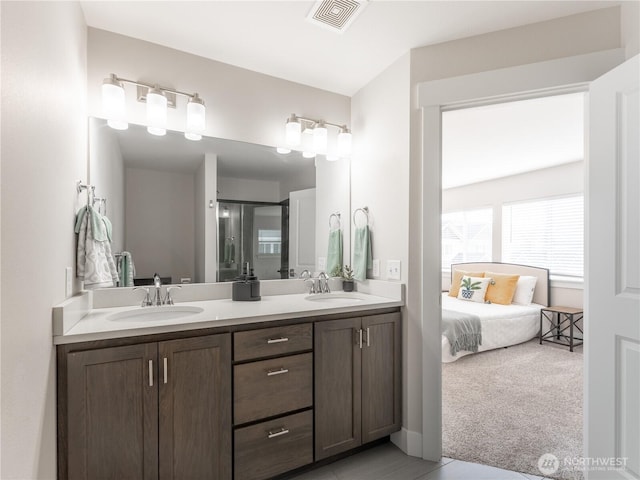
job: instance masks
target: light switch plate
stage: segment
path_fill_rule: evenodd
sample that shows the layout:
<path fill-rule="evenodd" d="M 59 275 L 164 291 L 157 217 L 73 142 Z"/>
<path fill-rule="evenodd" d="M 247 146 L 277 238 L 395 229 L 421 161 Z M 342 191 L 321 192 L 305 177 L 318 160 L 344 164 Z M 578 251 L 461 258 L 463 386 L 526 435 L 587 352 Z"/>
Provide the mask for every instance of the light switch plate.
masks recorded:
<path fill-rule="evenodd" d="M 326 257 L 318 257 L 318 270 L 321 271 L 325 271 L 326 269 Z"/>
<path fill-rule="evenodd" d="M 401 260 L 387 260 L 387 278 L 390 280 L 401 280 Z"/>
<path fill-rule="evenodd" d="M 372 275 L 375 279 L 376 278 L 380 277 L 380 260 L 378 259 L 373 259 Z"/>

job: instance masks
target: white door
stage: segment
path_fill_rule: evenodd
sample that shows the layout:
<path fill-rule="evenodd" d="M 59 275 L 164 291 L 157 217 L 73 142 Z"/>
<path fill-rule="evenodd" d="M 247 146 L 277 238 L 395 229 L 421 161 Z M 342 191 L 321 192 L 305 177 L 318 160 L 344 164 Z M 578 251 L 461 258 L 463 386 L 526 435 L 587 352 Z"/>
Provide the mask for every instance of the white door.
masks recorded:
<path fill-rule="evenodd" d="M 640 479 L 640 183 L 639 148 L 640 116 L 640 58 L 636 56 L 593 82 L 590 87 L 589 130 L 589 150 L 587 168 L 587 226 L 585 310 L 586 395 L 585 414 L 587 461 L 600 463 L 587 469 L 587 479 Z M 617 470 L 602 464 L 614 460 L 621 464 Z"/>
<path fill-rule="evenodd" d="M 312 274 L 315 269 L 315 242 L 316 192 L 314 188 L 305 190 L 290 192 L 289 217 L 289 270 L 294 273 L 289 278 L 298 277 L 301 271 L 308 269 Z"/>

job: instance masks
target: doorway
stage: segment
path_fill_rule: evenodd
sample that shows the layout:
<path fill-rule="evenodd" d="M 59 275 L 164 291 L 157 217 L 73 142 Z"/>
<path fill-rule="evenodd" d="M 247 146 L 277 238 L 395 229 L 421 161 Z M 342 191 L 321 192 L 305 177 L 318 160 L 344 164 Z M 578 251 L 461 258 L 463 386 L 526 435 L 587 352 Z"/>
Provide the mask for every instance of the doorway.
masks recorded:
<path fill-rule="evenodd" d="M 452 109 L 442 108 L 442 286 L 445 291 L 450 283 L 452 264 L 463 270 L 465 262 L 480 262 L 488 266 L 476 276 L 488 277 L 511 263 L 549 269 L 554 281 L 563 276 L 565 289 L 552 285 L 551 303 L 582 309 L 584 153 L 584 117 L 585 93 L 576 92 Z M 510 276 L 512 288 L 504 287 L 506 298 L 495 298 L 496 286 L 479 302 L 470 302 L 462 295 L 455 296 L 455 285 L 442 297 L 443 321 L 463 321 L 449 312 L 473 313 L 478 319 L 479 345 L 465 345 L 462 351 L 452 353 L 451 340 L 443 338 L 442 371 L 443 456 L 536 475 L 540 474 L 537 463 L 541 455 L 550 452 L 561 458 L 576 458 L 582 455 L 582 375 L 584 362 L 581 349 L 573 353 L 559 346 L 538 343 L 540 306 L 511 301 L 521 274 L 525 281 L 525 271 L 514 266 Z"/>
<path fill-rule="evenodd" d="M 624 52 L 617 50 L 584 55 L 457 77 L 439 81 L 426 82 L 418 85 L 418 103 L 422 111 L 422 207 L 418 217 L 414 217 L 416 225 L 412 231 L 422 239 L 423 250 L 429 253 L 421 256 L 421 296 L 410 307 L 418 309 L 421 319 L 422 335 L 420 348 L 422 352 L 422 455 L 425 459 L 439 461 L 442 453 L 441 408 L 441 319 L 439 314 L 440 304 L 441 275 L 440 256 L 441 231 L 432 227 L 439 224 L 441 216 L 441 125 L 440 118 L 442 106 L 466 103 L 479 98 L 488 103 L 524 97 L 522 91 L 533 97 L 552 94 L 568 93 L 586 90 L 590 82 L 624 62 Z"/>

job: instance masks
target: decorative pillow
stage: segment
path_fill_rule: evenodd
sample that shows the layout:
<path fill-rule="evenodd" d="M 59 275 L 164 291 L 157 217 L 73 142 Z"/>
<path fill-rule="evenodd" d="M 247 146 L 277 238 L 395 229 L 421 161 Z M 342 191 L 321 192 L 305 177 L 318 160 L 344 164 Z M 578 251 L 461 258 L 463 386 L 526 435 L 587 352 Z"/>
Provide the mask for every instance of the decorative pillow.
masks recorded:
<path fill-rule="evenodd" d="M 532 303 L 535 288 L 537 281 L 537 277 L 531 276 L 520 276 L 517 283 L 514 295 L 512 301 L 513 304 L 528 305 Z"/>
<path fill-rule="evenodd" d="M 484 303 L 487 288 L 492 279 L 491 278 L 475 277 L 464 275 L 460 283 L 459 288 L 458 299 Z"/>
<path fill-rule="evenodd" d="M 516 288 L 517 283 L 520 276 L 518 275 L 511 275 L 488 272 L 484 272 L 486 277 L 491 277 L 492 279 L 488 286 L 485 298 L 485 302 L 506 305 L 511 304 Z"/>
<path fill-rule="evenodd" d="M 450 289 L 448 295 L 452 297 L 458 297 L 461 282 L 464 275 L 475 277 L 479 277 L 481 278 L 485 276 L 483 272 L 474 273 L 458 270 L 454 270 L 451 283 Z"/>

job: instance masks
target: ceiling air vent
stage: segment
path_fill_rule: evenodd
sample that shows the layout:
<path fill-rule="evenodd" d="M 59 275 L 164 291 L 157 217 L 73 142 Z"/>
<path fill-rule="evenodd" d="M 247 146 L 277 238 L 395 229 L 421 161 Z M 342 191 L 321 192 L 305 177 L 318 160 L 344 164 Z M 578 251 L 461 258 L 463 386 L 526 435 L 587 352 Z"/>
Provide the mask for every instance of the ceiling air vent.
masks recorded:
<path fill-rule="evenodd" d="M 344 32 L 364 9 L 367 3 L 367 0 L 319 0 L 313 7 L 307 17 L 308 20 L 316 25 L 324 27 L 340 33 Z"/>

